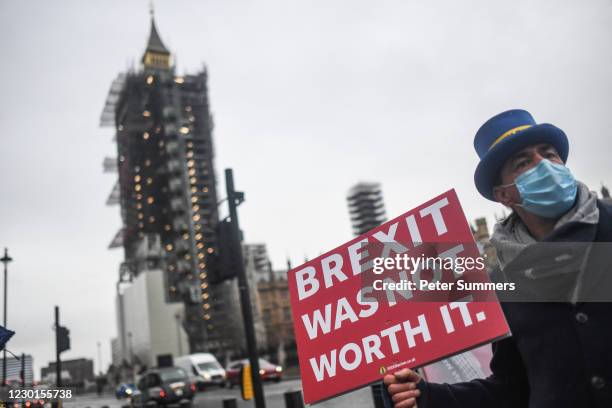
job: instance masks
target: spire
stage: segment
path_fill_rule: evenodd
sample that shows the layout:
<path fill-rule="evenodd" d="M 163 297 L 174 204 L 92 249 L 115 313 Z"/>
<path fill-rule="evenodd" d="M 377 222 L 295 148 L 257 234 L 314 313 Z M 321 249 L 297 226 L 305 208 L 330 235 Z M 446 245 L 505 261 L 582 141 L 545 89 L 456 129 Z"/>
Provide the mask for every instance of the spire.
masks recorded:
<path fill-rule="evenodd" d="M 151 24 L 150 29 L 150 33 L 146 49 L 142 59 L 142 61 L 145 67 L 169 69 L 170 65 L 170 52 L 163 43 L 160 37 L 155 24 L 153 4 L 151 1 L 150 8 Z"/>
<path fill-rule="evenodd" d="M 154 17 L 151 13 L 151 25 L 150 34 L 147 46 L 146 51 L 156 52 L 159 53 L 170 54 L 170 52 L 163 43 L 160 37 L 156 27 Z"/>

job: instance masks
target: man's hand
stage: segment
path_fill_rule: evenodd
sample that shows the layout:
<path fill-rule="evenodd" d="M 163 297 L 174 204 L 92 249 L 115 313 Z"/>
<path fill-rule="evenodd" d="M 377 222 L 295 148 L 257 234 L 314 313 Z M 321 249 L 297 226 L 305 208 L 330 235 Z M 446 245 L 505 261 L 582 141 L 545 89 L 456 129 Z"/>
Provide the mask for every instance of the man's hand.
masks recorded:
<path fill-rule="evenodd" d="M 384 384 L 386 385 L 394 403 L 394 408 L 407 408 L 416 407 L 416 398 L 420 396 L 420 391 L 416 389 L 416 385 L 421 379 L 417 373 L 409 369 L 403 369 L 391 375 L 386 375 L 383 380 Z"/>

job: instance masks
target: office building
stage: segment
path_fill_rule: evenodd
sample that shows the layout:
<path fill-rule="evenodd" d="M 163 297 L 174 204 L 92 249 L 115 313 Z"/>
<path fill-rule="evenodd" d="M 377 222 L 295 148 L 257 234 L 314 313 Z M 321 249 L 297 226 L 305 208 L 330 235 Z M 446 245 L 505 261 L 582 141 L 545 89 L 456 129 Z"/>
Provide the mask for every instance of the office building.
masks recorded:
<path fill-rule="evenodd" d="M 6 381 L 12 384 L 20 384 L 22 379 L 21 375 L 22 367 L 26 368 L 25 369 L 24 373 L 25 377 L 25 385 L 31 385 L 33 381 L 33 359 L 31 355 L 18 356 L 19 360 L 13 356 L 7 354 L 6 361 L 7 370 L 6 371 Z M 0 357 L 0 373 L 3 369 L 3 359 Z"/>
<path fill-rule="evenodd" d="M 82 389 L 86 387 L 88 383 L 92 384 L 95 379 L 94 370 L 94 364 L 92 359 L 79 358 L 79 359 L 66 360 L 61 362 L 61 376 L 63 386 L 72 387 Z M 48 366 L 41 369 L 41 377 L 42 381 L 48 384 L 54 384 L 56 376 L 56 362 L 50 362 Z"/>
<path fill-rule="evenodd" d="M 270 264 L 266 277 L 257 282 L 257 288 L 259 296 L 262 317 L 267 335 L 267 346 L 269 353 L 275 361 L 282 365 L 287 364 L 286 357 L 288 350 L 295 350 L 295 339 L 288 284 L 287 279 L 287 272 L 291 268 L 288 262 L 288 269 L 278 270 L 273 270 Z"/>

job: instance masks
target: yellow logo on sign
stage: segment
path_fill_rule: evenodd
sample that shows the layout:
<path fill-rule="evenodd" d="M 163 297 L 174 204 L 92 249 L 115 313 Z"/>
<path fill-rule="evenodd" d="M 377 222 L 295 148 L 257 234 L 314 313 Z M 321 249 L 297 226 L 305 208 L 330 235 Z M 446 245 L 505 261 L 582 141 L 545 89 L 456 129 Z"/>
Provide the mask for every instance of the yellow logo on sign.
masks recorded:
<path fill-rule="evenodd" d="M 242 366 L 241 373 L 241 392 L 243 400 L 251 400 L 253 397 L 253 388 L 251 371 L 251 367 L 248 363 Z"/>
<path fill-rule="evenodd" d="M 387 370 L 385 366 L 381 366 L 379 370 L 379 372 L 382 376 L 383 375 L 387 372 Z"/>

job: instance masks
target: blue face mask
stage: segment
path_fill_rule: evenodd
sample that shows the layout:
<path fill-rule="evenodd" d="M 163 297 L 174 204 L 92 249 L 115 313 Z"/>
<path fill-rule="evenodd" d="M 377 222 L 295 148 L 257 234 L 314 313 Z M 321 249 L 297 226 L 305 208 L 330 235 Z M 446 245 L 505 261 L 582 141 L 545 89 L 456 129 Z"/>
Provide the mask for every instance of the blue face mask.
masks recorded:
<path fill-rule="evenodd" d="M 577 184 L 575 179 L 569 169 L 563 165 L 550 162 L 549 160 L 543 159 L 534 167 L 525 172 L 516 178 L 514 184 L 519 192 L 523 202 L 519 205 L 529 212 L 545 218 L 558 218 L 570 209 L 574 204 L 577 193 Z"/>

